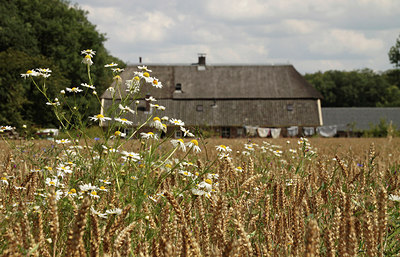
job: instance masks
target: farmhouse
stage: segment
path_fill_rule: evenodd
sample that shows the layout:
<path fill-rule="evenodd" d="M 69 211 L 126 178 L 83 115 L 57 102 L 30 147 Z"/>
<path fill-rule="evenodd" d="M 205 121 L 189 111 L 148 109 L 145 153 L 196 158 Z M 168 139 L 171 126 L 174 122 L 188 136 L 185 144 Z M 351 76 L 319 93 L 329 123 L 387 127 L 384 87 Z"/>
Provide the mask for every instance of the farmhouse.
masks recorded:
<path fill-rule="evenodd" d="M 322 125 L 322 117 L 320 101 L 322 97 L 320 93 L 312 87 L 292 65 L 206 65 L 205 56 L 199 55 L 198 63 L 187 65 L 152 65 L 148 68 L 154 71 L 150 74 L 159 79 L 163 85 L 161 89 L 150 86 L 143 88 L 139 103 L 132 105 L 132 109 L 137 109 L 137 114 L 125 117 L 134 122 L 134 126 L 138 126 L 147 120 L 150 113 L 160 117 L 166 116 L 184 121 L 186 127 L 194 127 L 211 129 L 223 137 L 230 137 L 245 136 L 246 132 L 250 132 L 258 128 L 272 128 L 282 129 L 282 134 L 287 133 L 287 128 L 295 126 L 300 127 L 316 127 Z M 112 92 L 106 91 L 102 96 L 102 111 L 106 114 L 112 102 Z M 123 81 L 133 79 L 135 71 L 139 71 L 137 66 L 129 66 L 120 75 Z M 157 100 L 157 104 L 166 107 L 165 111 L 154 110 L 146 100 L 150 95 Z M 121 82 L 121 95 L 115 94 L 116 98 L 124 97 L 125 85 Z M 116 86 L 115 81 L 112 86 Z"/>

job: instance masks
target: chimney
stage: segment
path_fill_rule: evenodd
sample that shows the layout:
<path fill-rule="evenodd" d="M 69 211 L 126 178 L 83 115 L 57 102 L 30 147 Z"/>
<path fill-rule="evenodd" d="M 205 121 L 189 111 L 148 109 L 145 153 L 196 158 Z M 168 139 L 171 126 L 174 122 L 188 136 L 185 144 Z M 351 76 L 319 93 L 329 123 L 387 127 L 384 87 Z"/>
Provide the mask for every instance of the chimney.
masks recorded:
<path fill-rule="evenodd" d="M 139 64 L 143 63 L 142 62 L 142 57 L 139 57 Z"/>
<path fill-rule="evenodd" d="M 206 64 L 206 54 L 204 53 L 199 53 L 198 56 L 198 65 L 200 65 L 205 66 Z"/>

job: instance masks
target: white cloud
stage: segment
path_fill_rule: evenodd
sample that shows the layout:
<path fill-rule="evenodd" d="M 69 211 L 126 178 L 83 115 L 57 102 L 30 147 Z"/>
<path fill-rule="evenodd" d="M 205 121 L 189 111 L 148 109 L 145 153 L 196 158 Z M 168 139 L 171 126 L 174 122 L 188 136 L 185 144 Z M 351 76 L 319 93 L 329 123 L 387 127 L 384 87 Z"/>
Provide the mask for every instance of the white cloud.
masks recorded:
<path fill-rule="evenodd" d="M 353 54 L 358 54 L 370 56 L 375 54 L 381 50 L 384 45 L 383 41 L 381 39 L 373 38 L 366 38 L 364 34 L 356 31 L 346 30 L 334 29 L 326 33 L 323 33 L 321 38 L 310 44 L 309 48 L 311 52 L 318 53 L 324 55 L 335 55 L 344 53 Z"/>
<path fill-rule="evenodd" d="M 305 66 L 295 68 L 307 72 L 330 69 L 334 67 L 338 69 L 355 69 L 369 67 L 376 70 L 384 70 L 391 67 L 387 57 L 387 52 L 400 33 L 400 0 L 394 0 L 273 0 L 207 0 L 203 1 L 173 0 L 166 1 L 158 0 L 145 1 L 133 0 L 129 1 L 119 0 L 112 1 L 98 0 L 74 0 L 80 3 L 82 8 L 89 11 L 89 20 L 96 25 L 99 31 L 107 34 L 106 46 L 112 54 L 128 62 L 137 62 L 138 56 L 142 56 L 144 61 L 159 63 L 192 63 L 197 61 L 196 53 L 207 52 L 207 63 L 290 63 Z"/>

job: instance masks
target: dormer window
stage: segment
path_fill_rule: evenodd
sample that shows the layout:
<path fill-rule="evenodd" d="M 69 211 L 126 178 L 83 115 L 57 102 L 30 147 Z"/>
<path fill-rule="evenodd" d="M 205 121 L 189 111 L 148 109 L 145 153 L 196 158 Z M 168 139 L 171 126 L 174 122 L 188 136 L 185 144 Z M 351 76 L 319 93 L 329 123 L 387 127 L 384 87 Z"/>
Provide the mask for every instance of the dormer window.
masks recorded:
<path fill-rule="evenodd" d="M 287 107 L 287 111 L 291 111 L 289 112 L 293 111 L 293 104 L 288 104 Z"/>
<path fill-rule="evenodd" d="M 182 91 L 182 84 L 181 83 L 177 83 L 175 86 L 175 91 Z"/>

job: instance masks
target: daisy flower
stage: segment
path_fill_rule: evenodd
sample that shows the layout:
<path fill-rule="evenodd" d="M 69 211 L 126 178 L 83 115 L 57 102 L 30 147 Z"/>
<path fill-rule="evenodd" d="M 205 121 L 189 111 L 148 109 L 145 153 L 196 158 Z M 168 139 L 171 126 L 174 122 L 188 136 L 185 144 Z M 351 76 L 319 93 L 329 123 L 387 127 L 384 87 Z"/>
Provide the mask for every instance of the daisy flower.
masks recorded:
<path fill-rule="evenodd" d="M 182 139 L 178 139 L 176 140 L 171 140 L 171 142 L 174 147 L 178 147 L 179 148 L 184 152 L 186 151 L 186 146 L 183 140 Z"/>
<path fill-rule="evenodd" d="M 68 139 L 58 139 L 60 140 L 56 140 L 54 141 L 58 144 L 67 144 L 72 142 Z"/>
<path fill-rule="evenodd" d="M 73 87 L 71 88 L 66 88 L 66 91 L 73 93 L 78 93 L 84 91 L 82 90 L 77 87 Z"/>
<path fill-rule="evenodd" d="M 235 171 L 239 172 L 243 172 L 243 168 L 239 166 L 235 168 Z"/>
<path fill-rule="evenodd" d="M 127 134 L 120 131 L 115 131 L 114 134 L 114 136 L 111 136 L 114 137 L 115 136 L 116 137 L 125 137 L 126 135 Z"/>
<path fill-rule="evenodd" d="M 150 107 L 152 108 L 156 108 L 158 110 L 164 111 L 165 109 L 165 107 L 163 106 L 161 106 L 157 104 L 151 104 L 150 102 Z"/>
<path fill-rule="evenodd" d="M 96 215 L 101 218 L 106 219 L 107 217 L 107 213 L 102 213 L 98 211 L 95 210 L 93 206 L 92 205 L 90 209 L 92 214 Z"/>
<path fill-rule="evenodd" d="M 71 168 L 72 167 L 67 166 L 63 164 L 61 164 L 57 167 L 56 168 L 57 170 L 62 172 L 65 173 L 71 174 L 73 172 Z"/>
<path fill-rule="evenodd" d="M 184 122 L 179 119 L 176 119 L 172 118 L 171 120 L 170 118 L 170 123 L 177 126 L 183 126 L 185 125 Z"/>
<path fill-rule="evenodd" d="M 122 118 L 115 118 L 114 120 L 123 124 L 123 125 L 127 124 L 125 125 L 131 125 L 134 123 L 131 121 L 126 120 L 128 119 Z"/>
<path fill-rule="evenodd" d="M 77 196 L 77 194 L 76 189 L 73 188 L 65 194 L 69 195 L 67 196 L 72 196 L 73 197 Z"/>
<path fill-rule="evenodd" d="M 49 186 L 62 187 L 65 185 L 61 184 L 57 177 L 52 177 L 54 178 L 46 178 L 45 183 L 45 184 Z"/>
<path fill-rule="evenodd" d="M 38 76 L 39 74 L 38 72 L 32 69 L 33 70 L 29 70 L 25 73 L 20 75 L 22 76 L 20 77 L 23 77 L 25 79 L 28 77 Z"/>
<path fill-rule="evenodd" d="M 115 67 L 119 65 L 113 62 L 112 63 L 104 65 L 104 67 Z"/>
<path fill-rule="evenodd" d="M 152 96 L 147 97 L 149 98 L 145 98 L 145 101 L 149 101 L 152 102 L 158 101 Z"/>
<path fill-rule="evenodd" d="M 83 55 L 90 55 L 88 56 L 93 57 L 96 53 L 96 51 L 94 51 L 91 49 L 85 49 L 87 50 L 82 50 L 81 53 Z"/>
<path fill-rule="evenodd" d="M 152 132 L 146 132 L 148 133 L 141 132 L 143 133 L 140 133 L 142 139 L 148 139 L 152 138 L 154 139 L 158 139 L 157 135 Z"/>
<path fill-rule="evenodd" d="M 162 84 L 158 79 L 154 78 L 153 77 L 152 86 L 153 86 L 157 88 L 162 88 L 163 85 Z"/>
<path fill-rule="evenodd" d="M 79 187 L 82 192 L 86 192 L 92 190 L 97 190 L 97 187 L 93 185 L 90 183 L 86 184 L 84 184 L 79 186 Z"/>
<path fill-rule="evenodd" d="M 81 83 L 81 86 L 89 88 L 95 90 L 96 89 L 95 86 L 91 85 L 89 85 L 86 83 Z"/>
<path fill-rule="evenodd" d="M 9 182 L 8 182 L 6 177 L 1 177 L 0 180 L 1 183 L 8 186 L 9 184 Z"/>
<path fill-rule="evenodd" d="M 90 197 L 93 198 L 99 199 L 100 197 L 100 195 L 99 197 L 96 190 L 92 190 L 90 194 Z"/>
<path fill-rule="evenodd" d="M 93 61 L 91 60 L 92 56 L 91 57 L 88 53 L 82 60 L 82 64 L 83 63 L 90 66 L 93 64 Z"/>
<path fill-rule="evenodd" d="M 216 145 L 216 150 L 218 150 L 220 152 L 230 152 L 233 150 L 228 146 L 222 145 L 218 145 L 217 147 Z"/>
<path fill-rule="evenodd" d="M 203 181 L 197 185 L 197 188 L 193 188 L 192 191 L 193 194 L 195 195 L 199 195 L 199 196 L 211 193 L 212 191 L 212 180 L 210 179 L 205 179 L 207 180 Z"/>
<path fill-rule="evenodd" d="M 108 180 L 106 179 L 99 179 L 99 181 L 103 183 L 108 185 L 112 183 Z"/>
<path fill-rule="evenodd" d="M 189 148 L 192 148 L 195 153 L 201 152 L 201 150 L 199 146 L 198 145 L 198 141 L 194 139 L 192 140 L 185 145 Z"/>
<path fill-rule="evenodd" d="M 117 68 L 113 68 L 112 71 L 115 72 L 123 72 L 124 70 L 125 69 Z"/>
<path fill-rule="evenodd" d="M 185 128 L 181 126 L 180 129 L 184 134 L 183 136 L 186 137 L 186 136 L 189 137 L 194 137 L 194 134 L 193 134 L 188 130 Z"/>
<path fill-rule="evenodd" d="M 162 125 L 161 121 L 159 117 L 154 117 L 152 122 L 150 123 L 150 127 L 155 127 L 155 128 L 160 130 L 164 130 L 163 123 Z"/>
<path fill-rule="evenodd" d="M 121 157 L 125 160 L 132 160 L 139 161 L 140 159 L 140 155 L 136 153 L 132 152 L 123 151 L 122 153 L 123 157 Z"/>
<path fill-rule="evenodd" d="M 178 173 L 185 176 L 189 177 L 193 177 L 193 174 L 191 172 L 183 170 L 179 170 L 179 172 Z"/>
<path fill-rule="evenodd" d="M 99 120 L 103 122 L 107 120 L 111 120 L 111 118 L 107 117 L 103 116 L 105 115 L 99 114 L 98 115 L 90 117 L 89 118 L 94 121 L 95 121 Z"/>
<path fill-rule="evenodd" d="M 123 112 L 129 112 L 133 114 L 135 113 L 135 111 L 131 109 L 131 108 L 127 106 L 122 106 L 120 103 L 119 105 L 119 109 Z"/>
<path fill-rule="evenodd" d="M 115 209 L 106 210 L 106 213 L 112 215 L 120 215 L 122 213 L 122 209 L 118 208 L 113 208 Z"/>
<path fill-rule="evenodd" d="M 143 66 L 145 65 L 141 66 L 138 66 L 138 70 L 139 69 L 143 71 L 152 72 L 152 70 L 150 70 L 146 67 L 148 66 Z"/>

